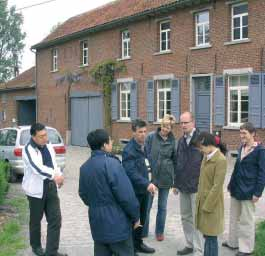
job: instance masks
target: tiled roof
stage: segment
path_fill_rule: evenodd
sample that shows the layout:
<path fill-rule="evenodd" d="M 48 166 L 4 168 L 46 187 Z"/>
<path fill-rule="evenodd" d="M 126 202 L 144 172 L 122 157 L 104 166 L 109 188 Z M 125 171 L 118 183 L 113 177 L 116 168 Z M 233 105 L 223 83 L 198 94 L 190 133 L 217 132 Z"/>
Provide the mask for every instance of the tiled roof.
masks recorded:
<path fill-rule="evenodd" d="M 53 32 L 49 35 L 42 41 L 38 44 L 33 46 L 33 48 L 39 48 L 43 46 L 52 41 L 57 41 L 62 38 L 84 31 L 91 29 L 116 21 L 123 19 L 127 17 L 131 17 L 142 14 L 148 11 L 156 10 L 158 8 L 172 4 L 192 4 L 193 0 L 117 0 L 110 3 L 97 8 L 79 15 L 71 18 L 66 21 L 61 25 Z M 195 0 L 199 3 L 201 1 Z"/>
<path fill-rule="evenodd" d="M 33 67 L 25 71 L 13 79 L 7 82 L 0 85 L 0 90 L 20 89 L 25 88 L 34 88 L 35 86 L 35 67 Z"/>

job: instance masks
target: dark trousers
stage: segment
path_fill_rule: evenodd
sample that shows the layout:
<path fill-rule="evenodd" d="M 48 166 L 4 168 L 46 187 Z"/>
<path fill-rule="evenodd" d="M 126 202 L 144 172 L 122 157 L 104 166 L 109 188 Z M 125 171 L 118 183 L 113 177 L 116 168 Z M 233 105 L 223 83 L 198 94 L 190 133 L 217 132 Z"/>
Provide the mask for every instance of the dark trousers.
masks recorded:
<path fill-rule="evenodd" d="M 134 248 L 133 244 L 132 237 L 129 237 L 129 239 L 115 243 L 108 244 L 96 242 L 94 244 L 94 256 L 134 256 Z"/>
<path fill-rule="evenodd" d="M 204 235 L 205 240 L 204 249 L 204 256 L 218 256 L 218 243 L 217 236 L 208 236 Z"/>
<path fill-rule="evenodd" d="M 137 195 L 135 196 L 137 197 L 140 207 L 140 222 L 142 226 L 144 226 L 146 219 L 147 215 L 148 201 L 148 193 L 145 194 Z M 133 234 L 134 246 L 135 248 L 139 247 L 139 245 L 143 243 L 142 237 L 143 237 L 142 233 L 143 231 L 143 227 L 138 227 L 137 229 L 133 230 Z"/>
<path fill-rule="evenodd" d="M 41 247 L 41 221 L 45 212 L 46 219 L 48 224 L 47 231 L 46 254 L 47 256 L 56 255 L 59 247 L 60 234 L 61 222 L 61 215 L 59 198 L 58 197 L 56 185 L 54 181 L 46 180 L 44 182 L 43 195 L 42 199 L 32 197 L 28 196 L 29 205 L 30 213 L 30 221 L 29 225 L 30 235 L 30 244 L 32 248 Z"/>

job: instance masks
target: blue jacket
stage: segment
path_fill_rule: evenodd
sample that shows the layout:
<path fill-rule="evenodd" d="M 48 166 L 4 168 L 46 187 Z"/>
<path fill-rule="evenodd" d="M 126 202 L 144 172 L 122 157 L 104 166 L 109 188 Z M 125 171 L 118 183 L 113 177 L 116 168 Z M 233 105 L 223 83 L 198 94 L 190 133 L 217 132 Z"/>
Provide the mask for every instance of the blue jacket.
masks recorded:
<path fill-rule="evenodd" d="M 147 167 L 145 163 L 145 155 L 143 150 L 142 150 L 140 145 L 136 142 L 134 138 L 128 142 L 128 143 L 124 149 L 122 155 L 122 162 L 124 169 L 125 169 L 128 176 L 131 181 L 134 188 L 135 194 L 139 195 L 147 193 L 147 188 L 150 183 L 148 177 L 148 172 Z"/>
<path fill-rule="evenodd" d="M 254 150 L 241 160 L 241 156 L 242 146 L 239 150 L 239 153 L 235 165 L 228 187 L 228 189 L 230 192 L 231 196 L 239 200 L 252 200 L 253 195 L 260 197 L 262 194 L 265 184 L 265 149 L 262 145 L 258 145 Z"/>
<path fill-rule="evenodd" d="M 91 158 L 82 165 L 80 169 L 79 190 L 79 195 L 83 201 L 89 208 L 89 220 L 93 239 L 98 242 L 105 243 L 114 243 L 128 239 L 132 231 L 132 225 L 138 220 L 140 215 L 139 210 L 139 204 L 134 192 L 131 184 L 119 160 L 114 156 L 100 150 L 96 150 L 92 152 Z"/>

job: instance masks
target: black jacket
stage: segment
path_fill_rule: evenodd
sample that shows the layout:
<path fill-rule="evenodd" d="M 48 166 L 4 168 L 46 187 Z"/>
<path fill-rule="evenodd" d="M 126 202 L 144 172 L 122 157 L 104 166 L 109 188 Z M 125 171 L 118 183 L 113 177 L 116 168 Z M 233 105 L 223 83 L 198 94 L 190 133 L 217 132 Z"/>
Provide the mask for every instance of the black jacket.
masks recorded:
<path fill-rule="evenodd" d="M 200 171 L 201 163 L 203 156 L 201 152 L 196 148 L 194 144 L 200 132 L 196 129 L 194 132 L 189 144 L 188 146 L 183 135 L 178 142 L 177 155 L 177 162 L 175 170 L 175 181 L 174 186 L 182 192 L 187 193 L 197 193 Z"/>

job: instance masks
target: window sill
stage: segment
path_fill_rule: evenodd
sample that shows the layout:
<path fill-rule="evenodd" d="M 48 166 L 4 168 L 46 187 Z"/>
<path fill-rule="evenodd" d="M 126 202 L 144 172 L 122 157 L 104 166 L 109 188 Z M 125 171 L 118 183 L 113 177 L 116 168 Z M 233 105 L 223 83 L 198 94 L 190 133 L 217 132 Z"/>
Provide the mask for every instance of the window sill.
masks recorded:
<path fill-rule="evenodd" d="M 157 52 L 153 54 L 154 56 L 168 54 L 170 54 L 174 53 L 170 50 L 166 50 L 168 51 L 163 51 Z"/>
<path fill-rule="evenodd" d="M 206 45 L 191 47 L 188 49 L 193 50 L 207 49 L 212 47 L 212 45 L 210 44 Z"/>
<path fill-rule="evenodd" d="M 119 119 L 121 120 L 116 120 L 117 123 L 131 123 L 131 120 L 125 120 Z"/>
<path fill-rule="evenodd" d="M 250 43 L 251 41 L 251 39 L 244 39 L 242 40 L 235 41 L 225 42 L 224 44 L 225 46 L 230 45 L 240 44 L 245 43 Z"/>
<path fill-rule="evenodd" d="M 86 65 L 80 65 L 79 68 L 85 68 L 89 66 L 89 64 L 84 64 Z"/>
<path fill-rule="evenodd" d="M 131 60 L 133 58 L 129 57 L 125 57 L 127 58 L 118 58 L 117 61 L 122 61 Z"/>
<path fill-rule="evenodd" d="M 239 126 L 235 126 L 227 125 L 229 126 L 224 126 L 223 129 L 226 130 L 240 130 L 240 127 Z"/>
<path fill-rule="evenodd" d="M 56 73 L 60 70 L 56 69 L 58 70 L 51 70 L 50 73 Z"/>

